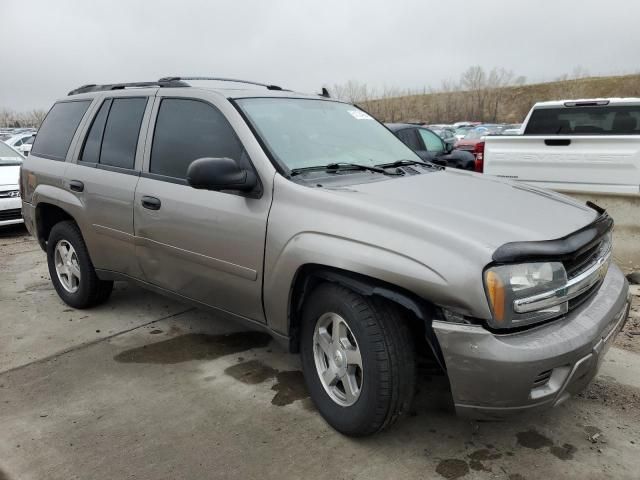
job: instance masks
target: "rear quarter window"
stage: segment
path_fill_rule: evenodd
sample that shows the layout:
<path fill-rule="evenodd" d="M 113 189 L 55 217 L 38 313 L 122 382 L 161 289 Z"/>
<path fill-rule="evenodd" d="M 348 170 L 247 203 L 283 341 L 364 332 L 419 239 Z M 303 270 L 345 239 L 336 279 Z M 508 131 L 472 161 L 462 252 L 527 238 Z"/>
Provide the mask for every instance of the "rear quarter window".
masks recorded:
<path fill-rule="evenodd" d="M 540 108 L 533 111 L 525 131 L 525 135 L 640 135 L 640 106 L 608 106 L 585 106 L 550 108 Z"/>
<path fill-rule="evenodd" d="M 81 101 L 71 101 L 59 102 L 54 105 L 48 113 L 39 130 L 33 145 L 31 154 L 50 159 L 64 161 L 75 133 L 92 100 L 83 100 Z"/>

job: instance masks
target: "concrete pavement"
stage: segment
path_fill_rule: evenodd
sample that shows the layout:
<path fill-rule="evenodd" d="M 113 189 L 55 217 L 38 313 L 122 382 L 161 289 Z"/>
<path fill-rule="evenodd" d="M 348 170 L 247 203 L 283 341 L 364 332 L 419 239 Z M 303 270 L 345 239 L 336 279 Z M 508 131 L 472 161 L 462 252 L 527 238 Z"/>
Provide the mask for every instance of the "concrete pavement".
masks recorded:
<path fill-rule="evenodd" d="M 284 353 L 264 334 L 242 331 L 235 325 L 223 323 L 211 315 L 122 283 L 106 305 L 90 311 L 71 311 L 57 297 L 48 280 L 44 253 L 19 229 L 0 233 L 0 474 L 0 480 L 61 479 L 142 479 L 269 478 L 372 479 L 420 478 L 509 479 L 637 479 L 640 464 L 640 355 L 612 347 L 600 374 L 585 393 L 554 410 L 501 423 L 478 423 L 453 416 L 445 379 L 423 370 L 414 414 L 378 436 L 354 440 L 333 432 L 315 411 L 304 388 L 297 356 Z"/>

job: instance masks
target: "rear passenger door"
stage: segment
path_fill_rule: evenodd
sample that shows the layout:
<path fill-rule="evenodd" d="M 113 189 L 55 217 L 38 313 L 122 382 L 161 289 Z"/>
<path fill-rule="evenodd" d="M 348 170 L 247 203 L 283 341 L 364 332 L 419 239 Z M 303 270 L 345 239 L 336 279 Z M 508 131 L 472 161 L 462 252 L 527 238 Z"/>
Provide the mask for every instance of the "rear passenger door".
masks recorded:
<path fill-rule="evenodd" d="M 263 259 L 267 217 L 271 201 L 270 192 L 264 192 L 258 199 L 237 193 L 198 190 L 189 186 L 186 181 L 187 167 L 196 159 L 206 157 L 225 157 L 233 159 L 244 168 L 254 169 L 244 147 L 225 115 L 238 115 L 226 99 L 205 101 L 188 97 L 187 93 L 159 91 L 152 122 L 154 129 L 148 136 L 147 142 L 151 147 L 136 193 L 134 216 L 138 259 L 148 282 L 183 296 L 243 317 L 264 322 L 261 298 Z"/>
<path fill-rule="evenodd" d="M 94 109 L 95 113 L 79 144 L 75 163 L 69 164 L 66 174 L 67 187 L 82 202 L 88 225 L 83 232 L 95 269 L 119 272 L 139 279 L 142 275 L 135 256 L 133 220 L 133 207 L 135 188 L 139 178 L 146 128 L 153 98 L 136 93 L 132 95 L 112 98 L 106 97 L 100 99 Z"/>

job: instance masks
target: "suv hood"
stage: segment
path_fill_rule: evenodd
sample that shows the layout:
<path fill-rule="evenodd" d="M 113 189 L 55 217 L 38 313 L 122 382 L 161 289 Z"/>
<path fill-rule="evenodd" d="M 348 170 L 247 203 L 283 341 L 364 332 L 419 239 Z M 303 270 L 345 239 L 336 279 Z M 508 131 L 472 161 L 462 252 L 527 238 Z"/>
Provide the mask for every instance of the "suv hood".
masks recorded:
<path fill-rule="evenodd" d="M 455 239 L 455 243 L 472 243 L 476 246 L 494 250 L 506 242 L 548 240 L 564 237 L 590 223 L 599 215 L 596 211 L 563 195 L 524 184 L 461 170 L 449 170 L 410 176 L 391 180 L 349 186 L 347 190 L 358 193 L 369 209 L 373 209 L 381 216 L 393 214 L 395 226 L 402 217 L 415 226 L 419 222 L 420 230 L 437 232 L 439 237 Z"/>
<path fill-rule="evenodd" d="M 7 186 L 15 186 L 19 184 L 20 166 L 18 165 L 6 165 L 4 166 L 0 165 L 0 187 Z"/>

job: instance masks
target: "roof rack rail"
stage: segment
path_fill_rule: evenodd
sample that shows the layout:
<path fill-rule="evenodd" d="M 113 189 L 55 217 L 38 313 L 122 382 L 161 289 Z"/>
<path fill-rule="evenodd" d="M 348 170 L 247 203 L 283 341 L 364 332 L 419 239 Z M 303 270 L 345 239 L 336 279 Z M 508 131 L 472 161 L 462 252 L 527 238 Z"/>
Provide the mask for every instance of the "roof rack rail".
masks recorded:
<path fill-rule="evenodd" d="M 159 81 L 122 83 L 98 85 L 92 84 L 84 85 L 73 90 L 68 93 L 68 96 L 84 93 L 92 92 L 116 90 L 131 88 L 156 87 L 188 87 L 190 84 L 177 80 L 170 80 L 160 79 Z"/>
<path fill-rule="evenodd" d="M 288 91 L 279 86 L 275 85 L 265 84 L 257 82 L 238 79 L 218 77 L 214 77 L 198 76 L 188 77 L 170 76 L 168 77 L 164 77 L 159 80 L 161 82 L 189 81 L 198 81 L 202 80 L 209 81 L 217 81 L 226 82 L 241 83 L 259 86 L 264 87 L 270 90 L 283 91 Z"/>

